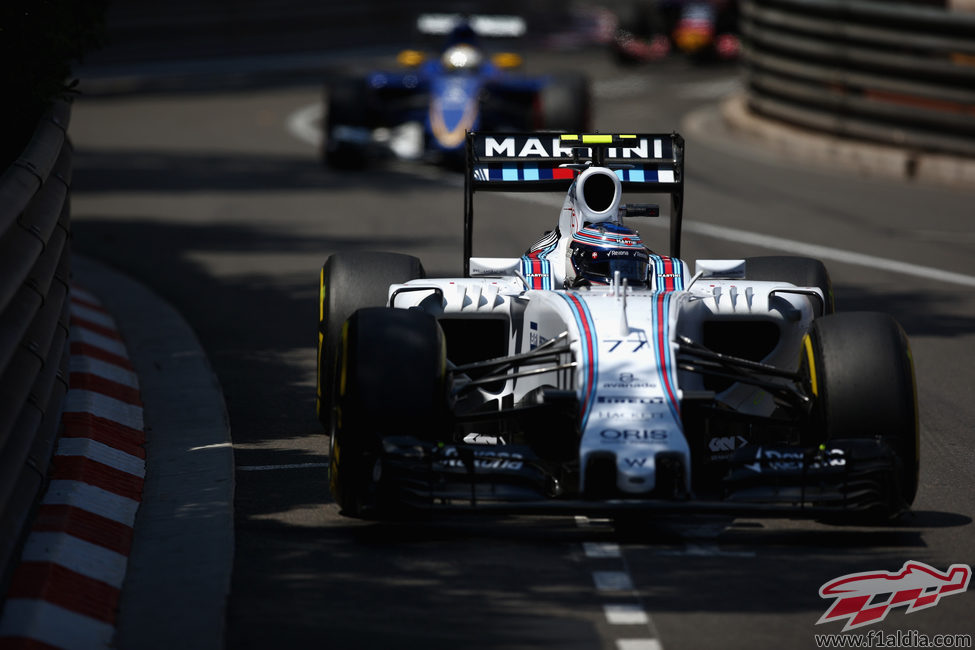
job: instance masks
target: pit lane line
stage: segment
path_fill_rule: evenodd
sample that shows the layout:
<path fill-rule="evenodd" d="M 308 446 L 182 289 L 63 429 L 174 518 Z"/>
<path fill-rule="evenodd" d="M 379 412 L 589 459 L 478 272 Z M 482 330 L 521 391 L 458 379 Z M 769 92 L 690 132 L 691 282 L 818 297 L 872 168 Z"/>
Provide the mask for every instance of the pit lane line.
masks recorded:
<path fill-rule="evenodd" d="M 683 231 L 733 242 L 784 251 L 791 254 L 813 257 L 822 260 L 842 263 L 929 280 L 975 288 L 975 276 L 963 274 L 866 254 L 823 246 L 706 223 L 693 221 L 683 223 Z M 286 128 L 291 135 L 316 147 L 320 146 L 321 134 L 317 123 L 321 117 L 321 105 L 313 104 L 297 110 L 286 119 Z M 522 201 L 538 203 L 549 206 L 561 207 L 562 199 L 543 195 L 524 193 L 503 193 L 508 197 Z M 440 180 L 450 185 L 459 185 L 461 180 L 454 175 L 434 169 L 423 168 L 423 178 Z M 666 228 L 666 224 L 652 222 L 652 226 Z"/>

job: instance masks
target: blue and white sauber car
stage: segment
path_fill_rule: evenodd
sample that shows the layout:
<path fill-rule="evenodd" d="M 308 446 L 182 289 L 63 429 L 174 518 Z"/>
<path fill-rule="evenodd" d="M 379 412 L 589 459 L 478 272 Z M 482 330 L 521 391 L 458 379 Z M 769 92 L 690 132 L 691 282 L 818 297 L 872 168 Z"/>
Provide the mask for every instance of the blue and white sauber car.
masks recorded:
<path fill-rule="evenodd" d="M 523 57 L 512 52 L 489 52 L 485 46 L 486 38 L 519 36 L 527 29 L 524 20 L 515 16 L 468 16 L 432 14 L 420 16 L 416 24 L 421 33 L 445 38 L 438 54 L 406 49 L 397 58 L 399 68 L 374 70 L 363 76 L 335 79 L 326 91 L 322 160 L 328 165 L 339 168 L 358 167 L 374 160 L 393 158 L 463 165 L 465 136 L 468 130 L 543 129 L 558 131 L 576 131 L 590 128 L 590 91 L 587 77 L 575 71 L 535 76 L 518 73 Z"/>
<path fill-rule="evenodd" d="M 679 257 L 683 193 L 683 140 L 678 134 L 564 135 L 545 133 L 468 133 L 465 199 L 464 278 L 427 278 L 418 259 L 393 253 L 338 253 L 321 269 L 318 414 L 331 435 L 330 484 L 335 499 L 346 514 L 361 515 L 402 507 L 487 509 L 522 512 L 645 513 L 674 510 L 764 516 L 884 518 L 904 511 L 915 497 L 919 465 L 916 393 L 908 341 L 901 327 L 888 315 L 866 312 L 834 313 L 829 276 L 821 261 L 780 256 L 696 261 L 693 268 Z M 565 201 L 552 230 L 518 258 L 471 257 L 475 193 L 492 190 L 565 192 Z M 670 251 L 666 255 L 646 249 L 632 223 L 661 214 L 659 205 L 621 201 L 626 190 L 669 195 Z"/>

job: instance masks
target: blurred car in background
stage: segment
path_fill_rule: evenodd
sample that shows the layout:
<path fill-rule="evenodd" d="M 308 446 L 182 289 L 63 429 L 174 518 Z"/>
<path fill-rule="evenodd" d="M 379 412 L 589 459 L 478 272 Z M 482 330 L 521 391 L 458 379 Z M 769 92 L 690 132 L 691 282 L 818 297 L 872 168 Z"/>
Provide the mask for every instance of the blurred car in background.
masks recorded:
<path fill-rule="evenodd" d="M 741 47 L 738 25 L 738 0 L 642 0 L 630 3 L 616 12 L 617 26 L 611 46 L 615 58 L 622 63 L 634 63 L 660 60 L 674 53 L 680 53 L 698 61 L 738 59 Z"/>
<path fill-rule="evenodd" d="M 518 73 L 524 57 L 508 51 L 489 52 L 482 41 L 486 39 L 514 39 L 525 35 L 526 22 L 518 16 L 428 14 L 418 17 L 417 28 L 421 35 L 441 39 L 439 51 L 403 50 L 397 58 L 397 70 L 376 70 L 360 76 L 337 79 L 326 88 L 322 161 L 330 167 L 359 167 L 373 160 L 391 157 L 463 165 L 465 134 L 469 130 L 546 130 L 576 132 L 589 130 L 591 119 L 589 80 L 581 73 L 571 72 L 533 76 Z"/>

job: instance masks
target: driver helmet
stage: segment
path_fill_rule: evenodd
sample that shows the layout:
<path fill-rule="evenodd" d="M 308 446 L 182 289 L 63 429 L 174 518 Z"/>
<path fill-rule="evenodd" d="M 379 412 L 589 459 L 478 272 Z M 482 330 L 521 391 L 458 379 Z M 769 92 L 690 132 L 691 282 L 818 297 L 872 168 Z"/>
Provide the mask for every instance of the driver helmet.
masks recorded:
<path fill-rule="evenodd" d="M 649 251 L 643 244 L 637 232 L 619 224 L 609 222 L 596 224 L 587 223 L 573 235 L 569 246 L 566 274 L 566 286 L 574 287 L 592 285 L 609 285 L 613 280 L 614 275 L 618 270 L 621 281 L 626 280 L 630 286 L 647 286 L 649 265 Z"/>
<path fill-rule="evenodd" d="M 446 70 L 469 70 L 478 68 L 483 60 L 483 56 L 477 48 L 467 43 L 458 43 L 447 48 L 442 55 L 442 64 Z"/>

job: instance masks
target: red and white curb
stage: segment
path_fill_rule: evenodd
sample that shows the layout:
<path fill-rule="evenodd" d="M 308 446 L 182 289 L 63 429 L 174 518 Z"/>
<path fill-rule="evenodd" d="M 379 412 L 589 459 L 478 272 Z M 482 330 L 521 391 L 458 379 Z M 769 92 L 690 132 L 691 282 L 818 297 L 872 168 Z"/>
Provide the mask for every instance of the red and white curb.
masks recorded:
<path fill-rule="evenodd" d="M 114 321 L 95 296 L 78 287 L 72 287 L 70 311 L 70 378 L 63 411 L 61 436 L 51 465 L 50 484 L 38 510 L 18 567 L 14 570 L 0 622 L 0 649 L 37 649 L 42 648 L 91 649 L 113 647 L 117 607 L 127 567 L 136 513 L 141 501 L 145 472 L 143 412 L 138 380 Z"/>

